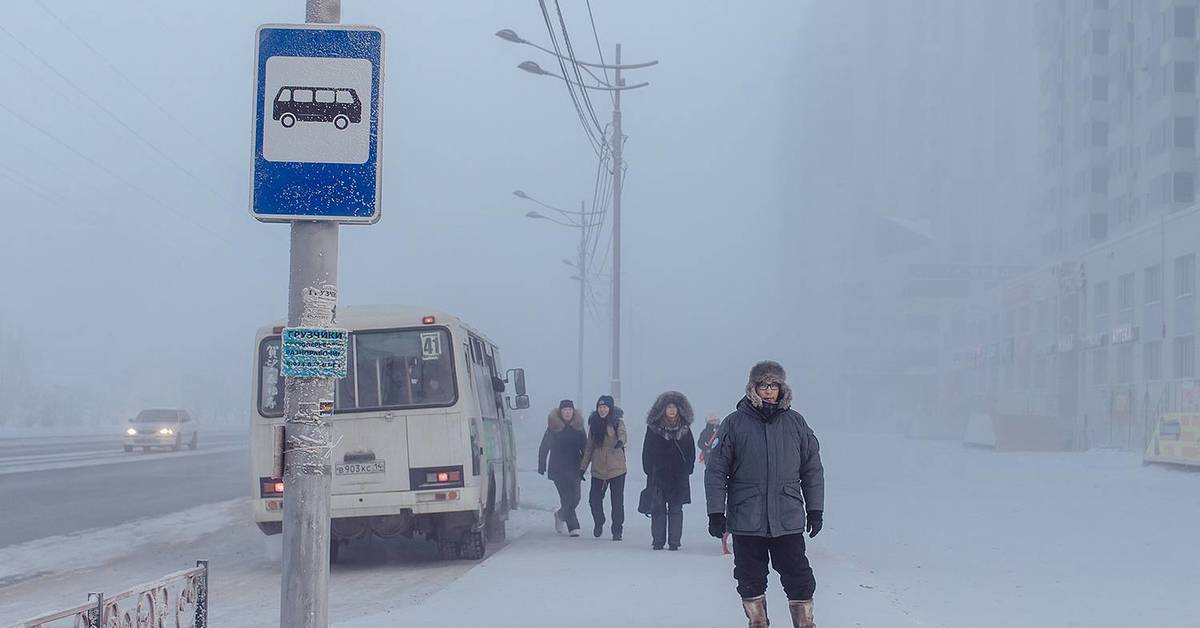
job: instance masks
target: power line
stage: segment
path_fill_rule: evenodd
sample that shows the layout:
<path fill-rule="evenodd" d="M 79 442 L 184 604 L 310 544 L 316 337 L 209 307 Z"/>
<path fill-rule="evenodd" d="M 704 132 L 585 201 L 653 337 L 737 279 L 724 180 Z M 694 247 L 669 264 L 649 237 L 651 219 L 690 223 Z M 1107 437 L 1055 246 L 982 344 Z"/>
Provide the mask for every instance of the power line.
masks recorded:
<path fill-rule="evenodd" d="M 87 155 L 22 115 L 1 101 L 0 107 L 21 122 L 64 148 L 80 159 L 143 196 L 159 207 L 182 218 L 187 222 L 199 230 L 207 233 L 242 254 L 232 242 L 206 225 L 193 221 L 190 215 L 178 209 L 137 185 L 91 157 Z"/>
<path fill-rule="evenodd" d="M 591 101 L 589 92 L 587 88 L 583 87 L 586 83 L 580 70 L 580 66 L 576 57 L 570 40 L 569 33 L 561 8 L 559 0 L 555 0 L 556 11 L 561 29 L 568 56 L 571 62 L 571 68 L 574 72 L 579 88 L 581 94 L 593 124 L 603 137 L 603 130 Z"/>
<path fill-rule="evenodd" d="M 42 0 L 33 1 L 64 30 L 71 35 L 97 59 L 104 63 L 108 68 L 144 99 L 153 106 L 178 128 L 220 161 L 225 163 L 220 156 L 205 145 L 203 140 L 190 129 L 189 125 L 179 120 L 159 102 L 144 91 L 136 82 L 131 79 L 110 60 L 92 45 L 56 13 L 49 8 Z"/>
<path fill-rule="evenodd" d="M 602 46 L 601 46 L 591 5 L 590 0 L 586 0 L 586 5 L 595 42 L 601 65 L 607 65 L 605 61 Z M 611 83 L 608 72 L 608 68 L 603 68 L 606 83 Z M 610 97 L 615 98 L 615 95 Z"/>
<path fill-rule="evenodd" d="M 90 95 L 87 91 L 81 88 L 59 70 L 7 29 L 0 25 L 0 31 L 14 41 L 25 51 L 69 86 L 75 90 L 119 125 L 157 155 L 222 201 L 228 200 L 207 182 L 179 163 L 125 122 L 110 109 Z"/>
<path fill-rule="evenodd" d="M 544 0 L 539 0 L 539 4 L 555 56 L 562 72 L 562 77 L 566 86 L 580 122 L 591 145 L 599 157 L 601 153 L 602 142 L 596 138 L 590 123 L 584 113 L 569 77 L 571 73 L 567 71 L 565 62 L 558 43 L 557 35 L 551 21 L 548 9 Z"/>

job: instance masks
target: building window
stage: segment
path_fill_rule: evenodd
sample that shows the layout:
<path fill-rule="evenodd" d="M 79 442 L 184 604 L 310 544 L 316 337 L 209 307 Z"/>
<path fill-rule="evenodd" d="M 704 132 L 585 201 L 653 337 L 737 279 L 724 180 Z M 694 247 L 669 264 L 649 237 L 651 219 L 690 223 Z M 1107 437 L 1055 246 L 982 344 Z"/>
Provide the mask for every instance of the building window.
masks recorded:
<path fill-rule="evenodd" d="M 1195 254 L 1189 254 L 1175 259 L 1174 264 L 1174 280 L 1175 293 L 1176 299 L 1193 295 L 1195 291 Z"/>
<path fill-rule="evenodd" d="M 1132 309 L 1134 302 L 1134 276 L 1132 272 L 1119 277 L 1117 281 L 1117 309 L 1120 310 Z"/>
<path fill-rule="evenodd" d="M 1096 30 L 1092 32 L 1092 53 L 1096 55 L 1107 55 L 1109 52 L 1109 32 L 1105 30 Z"/>
<path fill-rule="evenodd" d="M 1117 383 L 1129 383 L 1133 381 L 1133 374 L 1134 366 L 1133 351 L 1134 345 L 1129 343 L 1118 346 L 1117 350 L 1116 379 Z"/>
<path fill-rule="evenodd" d="M 1107 281 L 1103 281 L 1093 285 L 1092 304 L 1092 310 L 1095 317 L 1106 317 L 1109 312 L 1109 285 Z"/>
<path fill-rule="evenodd" d="M 1107 348 L 1099 348 L 1092 351 L 1092 383 L 1095 385 L 1106 385 L 1108 382 L 1108 353 Z"/>
<path fill-rule="evenodd" d="M 1162 379 L 1162 341 L 1157 341 L 1147 342 L 1143 345 L 1143 367 L 1144 379 L 1149 380 L 1158 380 Z"/>
<path fill-rule="evenodd" d="M 1174 36 L 1178 38 L 1194 39 L 1196 36 L 1196 11 L 1195 7 L 1189 6 L 1176 6 L 1174 9 Z"/>
<path fill-rule="evenodd" d="M 1148 304 L 1162 301 L 1162 292 L 1163 288 L 1162 281 L 1162 269 L 1161 265 L 1155 265 L 1145 269 L 1144 276 L 1144 291 L 1145 297 L 1144 302 Z"/>
<path fill-rule="evenodd" d="M 1173 201 L 1176 203 L 1190 204 L 1194 202 L 1194 176 L 1192 172 L 1175 172 L 1173 180 Z"/>
<path fill-rule="evenodd" d="M 1194 93 L 1196 81 L 1196 67 L 1194 62 L 1175 61 L 1174 64 L 1174 89 L 1175 93 Z"/>
<path fill-rule="evenodd" d="M 1108 100 L 1108 90 L 1109 82 L 1108 77 L 1100 75 L 1093 75 L 1091 84 L 1092 100 L 1099 102 L 1104 102 Z"/>
<path fill-rule="evenodd" d="M 1091 128 L 1091 145 L 1094 147 L 1108 147 L 1109 125 L 1107 121 L 1093 121 Z"/>
<path fill-rule="evenodd" d="M 1093 167 L 1091 171 L 1091 192 L 1095 194 L 1107 194 L 1108 190 L 1108 171 L 1107 167 Z"/>
<path fill-rule="evenodd" d="M 1174 346 L 1174 378 L 1190 378 L 1194 377 L 1195 371 L 1195 351 L 1194 336 L 1190 336 L 1175 337 Z"/>
<path fill-rule="evenodd" d="M 1188 116 L 1174 117 L 1174 147 L 1179 148 L 1195 148 L 1195 118 Z"/>

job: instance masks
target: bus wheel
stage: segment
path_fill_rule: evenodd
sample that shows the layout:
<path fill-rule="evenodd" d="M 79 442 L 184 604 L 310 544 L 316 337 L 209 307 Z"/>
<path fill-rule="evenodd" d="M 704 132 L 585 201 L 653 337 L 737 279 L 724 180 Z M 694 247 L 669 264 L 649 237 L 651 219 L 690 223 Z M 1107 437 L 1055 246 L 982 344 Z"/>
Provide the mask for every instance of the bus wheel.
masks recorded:
<path fill-rule="evenodd" d="M 440 539 L 437 542 L 437 546 L 439 557 L 444 560 L 454 560 L 460 557 L 460 548 L 458 543 L 453 541 Z"/>
<path fill-rule="evenodd" d="M 460 549 L 461 558 L 471 560 L 479 560 L 484 557 L 486 549 L 486 539 L 484 530 L 471 529 L 464 534 L 462 547 Z"/>
<path fill-rule="evenodd" d="M 334 126 L 339 130 L 343 130 L 347 128 L 350 122 L 347 116 L 343 115 L 337 115 L 333 120 Z"/>
<path fill-rule="evenodd" d="M 280 122 L 282 126 L 286 128 L 290 128 L 294 126 L 296 122 L 296 119 L 294 115 L 290 113 L 284 113 L 280 118 Z"/>

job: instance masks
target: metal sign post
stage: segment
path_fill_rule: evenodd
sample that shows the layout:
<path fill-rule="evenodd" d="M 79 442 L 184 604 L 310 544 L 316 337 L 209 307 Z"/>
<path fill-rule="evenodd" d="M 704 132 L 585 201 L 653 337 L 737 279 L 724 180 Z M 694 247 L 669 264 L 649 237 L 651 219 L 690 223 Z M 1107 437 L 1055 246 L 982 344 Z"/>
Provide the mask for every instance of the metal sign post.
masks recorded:
<path fill-rule="evenodd" d="M 328 624 L 331 458 L 333 443 L 328 418 L 333 406 L 335 379 L 345 376 L 348 333 L 335 327 L 339 223 L 371 224 L 380 219 L 383 33 L 375 27 L 340 26 L 340 0 L 307 0 L 306 24 L 261 26 L 256 41 L 253 171 L 250 212 L 263 222 L 291 222 L 288 324 L 281 340 L 285 389 L 283 476 L 284 488 L 282 579 L 280 626 L 288 628 L 326 628 Z"/>

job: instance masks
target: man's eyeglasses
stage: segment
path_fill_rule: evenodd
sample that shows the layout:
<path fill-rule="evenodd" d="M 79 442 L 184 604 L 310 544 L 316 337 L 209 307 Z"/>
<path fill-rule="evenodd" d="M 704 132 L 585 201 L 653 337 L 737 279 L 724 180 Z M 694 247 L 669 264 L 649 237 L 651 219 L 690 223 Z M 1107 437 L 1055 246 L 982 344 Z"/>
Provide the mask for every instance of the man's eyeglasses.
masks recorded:
<path fill-rule="evenodd" d="M 760 383 L 755 386 L 759 390 L 773 390 L 777 391 L 781 389 L 778 383 Z"/>

